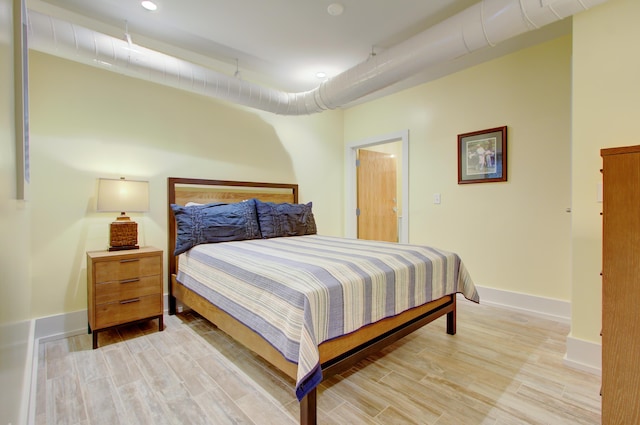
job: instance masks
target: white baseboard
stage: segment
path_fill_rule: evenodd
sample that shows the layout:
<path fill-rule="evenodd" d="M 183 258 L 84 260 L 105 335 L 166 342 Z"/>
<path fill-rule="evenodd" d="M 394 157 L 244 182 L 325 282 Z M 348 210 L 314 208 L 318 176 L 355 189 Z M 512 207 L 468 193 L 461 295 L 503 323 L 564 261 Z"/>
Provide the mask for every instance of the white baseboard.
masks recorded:
<path fill-rule="evenodd" d="M 30 368 L 30 381 L 29 390 L 26 394 L 26 399 L 28 402 L 27 415 L 27 419 L 24 423 L 28 425 L 33 425 L 35 422 L 35 415 L 37 380 L 37 375 L 39 360 L 39 347 L 40 343 L 72 336 L 87 332 L 87 310 L 82 310 L 73 312 L 37 318 L 32 320 L 32 345 L 29 354 Z"/>
<path fill-rule="evenodd" d="M 33 384 L 33 348 L 35 343 L 34 332 L 34 320 L 29 319 L 0 324 L 0 357 L 2 364 L 0 372 L 0 386 L 2 395 L 0 399 L 0 424 L 26 424 L 29 416 L 30 401 Z"/>
<path fill-rule="evenodd" d="M 21 403 L 21 410 L 24 416 L 21 423 L 27 423 L 32 417 L 35 412 L 35 399 L 37 375 L 37 366 L 38 362 L 37 351 L 38 351 L 37 338 L 35 338 L 35 320 L 30 320 L 29 331 L 29 341 L 27 351 L 27 355 L 25 373 L 23 387 L 23 394 Z"/>
<path fill-rule="evenodd" d="M 565 365 L 569 367 L 587 372 L 596 375 L 601 376 L 602 365 L 601 348 L 601 344 L 596 343 L 575 338 L 570 335 L 567 338 L 566 353 L 563 360 Z"/>
<path fill-rule="evenodd" d="M 36 320 L 32 320 L 32 332 L 33 340 L 30 353 L 29 360 L 31 363 L 30 374 L 29 391 L 25 393 L 26 399 L 28 406 L 26 410 L 27 414 L 25 424 L 30 425 L 34 425 L 35 421 L 37 399 L 36 401 L 37 391 L 37 385 L 38 377 L 37 377 L 39 361 L 39 351 L 40 339 L 35 337 Z"/>
<path fill-rule="evenodd" d="M 80 310 L 74 312 L 66 313 L 43 317 L 35 319 L 35 338 L 42 342 L 64 338 L 88 332 L 87 310 Z"/>
<path fill-rule="evenodd" d="M 35 338 L 42 342 L 78 335 L 88 332 L 88 326 L 87 309 L 77 311 L 44 317 L 35 319 Z M 164 294 L 164 312 L 168 312 L 168 294 Z"/>
<path fill-rule="evenodd" d="M 568 324 L 571 318 L 571 309 L 570 302 L 489 288 L 476 285 L 482 304 L 521 311 Z M 35 338 L 42 342 L 77 335 L 88 332 L 87 315 L 87 309 L 73 312 L 60 314 L 35 319 Z M 165 313 L 168 308 L 168 295 L 164 295 Z"/>
<path fill-rule="evenodd" d="M 489 288 L 476 285 L 482 304 L 515 310 L 531 314 L 551 320 L 569 324 L 571 319 L 571 307 L 570 302 Z M 87 310 L 79 311 L 35 319 L 35 330 L 34 335 L 36 342 L 42 342 L 87 333 Z M 601 374 L 601 345 L 569 336 L 567 336 L 567 349 L 564 358 L 565 365 L 597 375 Z M 168 301 L 168 295 L 164 295 L 165 312 L 167 311 Z M 34 361 L 37 365 L 37 343 L 36 345 Z"/>
<path fill-rule="evenodd" d="M 479 286 L 476 285 L 480 298 L 480 302 L 484 304 L 526 312 L 537 316 L 567 324 L 571 324 L 571 302 L 552 299 Z M 601 344 L 574 338 L 570 334 L 567 338 L 566 351 L 563 363 L 569 367 L 597 375 L 601 375 Z"/>
<path fill-rule="evenodd" d="M 516 310 L 532 314 L 549 319 L 569 324 L 571 320 L 571 303 L 567 301 L 502 290 L 475 285 L 481 298 L 480 299 L 481 304 L 483 304 Z"/>

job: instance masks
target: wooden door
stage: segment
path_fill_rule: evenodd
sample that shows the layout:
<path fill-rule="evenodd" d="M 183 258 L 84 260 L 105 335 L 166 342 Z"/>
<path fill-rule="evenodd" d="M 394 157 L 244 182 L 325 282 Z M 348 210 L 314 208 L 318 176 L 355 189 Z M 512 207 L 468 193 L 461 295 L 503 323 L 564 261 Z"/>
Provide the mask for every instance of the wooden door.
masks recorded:
<path fill-rule="evenodd" d="M 357 179 L 358 225 L 358 239 L 398 242 L 397 202 L 397 181 L 396 158 L 389 154 L 362 149 L 358 149 Z"/>

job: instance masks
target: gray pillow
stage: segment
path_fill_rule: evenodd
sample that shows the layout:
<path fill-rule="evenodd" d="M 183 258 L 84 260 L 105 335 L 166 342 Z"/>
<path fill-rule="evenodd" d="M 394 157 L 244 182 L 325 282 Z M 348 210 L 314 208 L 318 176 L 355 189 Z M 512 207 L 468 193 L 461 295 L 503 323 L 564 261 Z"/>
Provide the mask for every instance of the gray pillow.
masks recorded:
<path fill-rule="evenodd" d="M 312 210 L 312 202 L 305 204 L 277 203 L 263 202 L 256 199 L 256 207 L 260 229 L 263 238 L 309 235 L 317 233 L 316 225 Z"/>
<path fill-rule="evenodd" d="M 171 204 L 171 208 L 176 219 L 177 229 L 176 245 L 174 255 L 178 255 L 199 244 L 254 239 L 261 237 L 256 211 L 255 199 L 232 204 L 216 203 L 202 205 L 186 206 Z"/>

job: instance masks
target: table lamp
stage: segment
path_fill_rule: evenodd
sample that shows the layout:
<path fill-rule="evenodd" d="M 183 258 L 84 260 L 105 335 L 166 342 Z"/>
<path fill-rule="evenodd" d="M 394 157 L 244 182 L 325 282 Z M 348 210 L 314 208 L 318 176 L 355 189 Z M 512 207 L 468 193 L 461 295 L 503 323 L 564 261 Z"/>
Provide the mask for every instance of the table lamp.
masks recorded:
<path fill-rule="evenodd" d="M 121 213 L 114 222 L 110 223 L 110 243 L 109 251 L 127 250 L 139 248 L 137 241 L 137 223 L 129 218 L 125 212 L 145 212 L 149 210 L 149 204 L 148 181 L 125 180 L 124 178 L 116 179 L 108 179 L 100 178 L 99 183 L 97 203 L 97 211 L 102 212 L 119 212 Z"/>

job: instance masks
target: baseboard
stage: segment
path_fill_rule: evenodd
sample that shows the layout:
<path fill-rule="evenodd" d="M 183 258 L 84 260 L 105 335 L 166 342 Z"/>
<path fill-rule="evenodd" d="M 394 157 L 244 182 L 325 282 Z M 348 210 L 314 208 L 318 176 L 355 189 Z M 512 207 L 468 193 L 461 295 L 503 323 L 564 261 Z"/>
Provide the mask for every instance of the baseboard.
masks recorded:
<path fill-rule="evenodd" d="M 543 297 L 479 286 L 475 285 L 480 296 L 480 302 L 483 304 L 516 310 L 563 323 L 570 324 L 571 318 L 571 303 L 567 301 Z"/>
<path fill-rule="evenodd" d="M 37 340 L 35 337 L 35 320 L 30 320 L 29 337 L 25 373 L 23 385 L 23 394 L 21 403 L 21 411 L 23 414 L 22 423 L 26 423 L 31 418 L 32 414 L 35 410 L 35 391 L 36 387 L 37 371 L 34 367 L 37 367 Z"/>
<path fill-rule="evenodd" d="M 24 423 L 28 425 L 34 425 L 36 417 L 37 374 L 39 361 L 39 347 L 40 343 L 72 336 L 87 332 L 87 309 L 74 312 L 66 313 L 39 318 L 32 320 L 32 344 L 29 354 L 30 367 L 29 390 L 26 396 L 28 401 L 27 415 L 27 419 Z"/>
<path fill-rule="evenodd" d="M 46 342 L 52 340 L 59 339 L 82 334 L 88 332 L 87 310 L 84 309 L 73 312 L 43 317 L 35 319 L 35 338 L 41 342 Z M 163 298 L 164 312 L 168 312 L 168 294 L 165 294 Z"/>
<path fill-rule="evenodd" d="M 567 338 L 566 353 L 563 360 L 565 365 L 569 367 L 587 372 L 596 375 L 601 376 L 602 365 L 601 348 L 601 344 L 596 343 L 575 338 L 570 335 Z"/>
<path fill-rule="evenodd" d="M 571 319 L 571 307 L 570 302 L 548 298 L 484 287 L 476 285 L 482 304 L 515 310 L 539 316 L 545 318 L 569 324 Z M 73 312 L 60 314 L 35 319 L 35 338 L 43 342 L 81 334 L 87 332 L 87 309 Z M 164 312 L 168 312 L 168 294 L 164 294 Z"/>
<path fill-rule="evenodd" d="M 535 315 L 544 318 L 570 324 L 571 316 L 571 307 L 570 302 L 489 288 L 476 285 L 482 304 L 515 310 Z M 34 350 L 36 357 L 33 361 L 37 364 L 37 343 L 87 333 L 87 310 L 79 311 L 35 319 L 35 326 L 34 339 L 36 343 Z M 564 365 L 598 375 L 601 373 L 601 345 L 567 336 L 567 351 L 564 357 Z M 164 295 L 165 312 L 167 312 L 168 300 L 168 295 Z"/>
<path fill-rule="evenodd" d="M 87 321 L 87 310 L 80 310 L 78 311 L 42 317 L 35 319 L 35 338 L 41 342 L 69 337 L 88 332 Z"/>
<path fill-rule="evenodd" d="M 31 362 L 29 382 L 29 389 L 26 393 L 27 401 L 28 405 L 26 409 L 27 414 L 25 424 L 29 425 L 33 425 L 35 424 L 37 396 L 37 385 L 38 377 L 37 377 L 39 361 L 39 345 L 40 341 L 35 335 L 36 320 L 32 320 L 32 334 L 33 336 L 29 359 L 27 360 Z"/>
<path fill-rule="evenodd" d="M 524 312 L 548 319 L 567 324 L 571 324 L 571 302 L 535 296 L 479 286 L 476 285 L 482 304 L 490 305 Z M 567 338 L 566 351 L 563 361 L 566 366 L 596 375 L 601 375 L 601 344 L 574 338 L 570 334 Z"/>
<path fill-rule="evenodd" d="M 32 375 L 34 332 L 34 320 L 29 319 L 0 324 L 0 362 L 2 362 L 0 369 L 0 391 L 2 395 L 0 399 L 0 424 L 25 424 L 28 418 L 30 396 L 32 388 Z"/>

